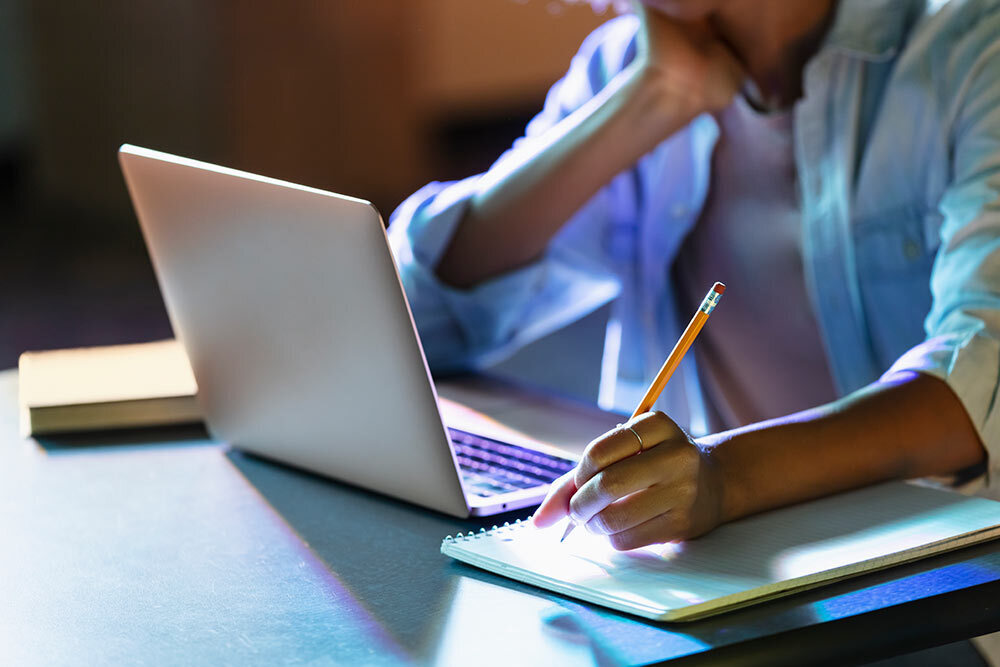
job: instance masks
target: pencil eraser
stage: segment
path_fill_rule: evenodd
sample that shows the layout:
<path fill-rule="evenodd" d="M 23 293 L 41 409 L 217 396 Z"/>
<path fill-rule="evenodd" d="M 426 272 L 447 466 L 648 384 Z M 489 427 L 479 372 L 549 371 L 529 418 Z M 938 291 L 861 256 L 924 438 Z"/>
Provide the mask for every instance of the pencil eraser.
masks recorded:
<path fill-rule="evenodd" d="M 716 282 L 712 289 L 720 295 L 724 293 L 726 288 L 726 285 L 720 282 Z"/>

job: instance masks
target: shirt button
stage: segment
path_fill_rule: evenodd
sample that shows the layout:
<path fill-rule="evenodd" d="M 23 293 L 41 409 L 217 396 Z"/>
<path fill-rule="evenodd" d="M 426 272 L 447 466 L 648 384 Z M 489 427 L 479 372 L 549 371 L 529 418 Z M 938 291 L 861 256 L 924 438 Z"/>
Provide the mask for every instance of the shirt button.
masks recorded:
<path fill-rule="evenodd" d="M 671 213 L 674 218 L 682 218 L 688 215 L 689 209 L 685 204 L 681 203 L 675 203 L 671 208 Z"/>
<path fill-rule="evenodd" d="M 905 239 L 903 243 L 903 254 L 906 259 L 912 261 L 918 258 L 920 254 L 920 249 L 917 243 L 911 239 Z"/>

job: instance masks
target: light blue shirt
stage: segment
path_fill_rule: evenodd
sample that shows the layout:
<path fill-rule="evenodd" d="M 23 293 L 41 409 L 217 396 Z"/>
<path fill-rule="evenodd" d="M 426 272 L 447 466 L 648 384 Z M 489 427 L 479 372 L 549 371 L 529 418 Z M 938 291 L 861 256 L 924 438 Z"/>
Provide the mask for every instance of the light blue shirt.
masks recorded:
<path fill-rule="evenodd" d="M 944 379 L 960 399 L 988 450 L 991 487 L 1000 482 L 1000 409 L 996 398 L 1000 376 L 1000 1 L 841 0 L 824 44 L 804 69 L 804 95 L 794 108 L 795 151 L 802 217 L 802 251 L 807 286 L 837 389 L 843 395 L 897 370 L 916 370 Z M 406 200 L 391 217 L 390 239 L 429 362 L 435 370 L 482 366 L 614 299 L 606 337 L 601 392 L 602 405 L 630 412 L 691 314 L 678 313 L 669 271 L 682 240 L 700 216 L 710 180 L 711 155 L 720 130 L 712 117 L 703 114 L 602 189 L 570 219 L 538 262 L 465 291 L 449 288 L 432 273 L 482 176 L 453 183 L 431 183 Z M 533 141 L 593 96 L 634 58 L 637 19 L 626 15 L 604 25 L 586 39 L 565 77 L 551 88 L 542 111 L 500 161 L 521 160 Z M 705 411 L 693 355 L 689 355 L 656 406 L 696 433 L 704 429 Z"/>

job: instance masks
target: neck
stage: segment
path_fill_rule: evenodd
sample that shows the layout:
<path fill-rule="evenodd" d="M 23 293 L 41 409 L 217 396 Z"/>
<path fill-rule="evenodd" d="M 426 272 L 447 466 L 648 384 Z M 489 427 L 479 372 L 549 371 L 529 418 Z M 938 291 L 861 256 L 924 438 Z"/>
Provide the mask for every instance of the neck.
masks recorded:
<path fill-rule="evenodd" d="M 802 71 L 807 61 L 818 49 L 832 18 L 836 0 L 731 0 L 711 16 L 712 24 L 719 35 L 732 49 L 744 65 L 759 97 L 754 101 L 767 108 L 785 108 L 802 96 Z"/>

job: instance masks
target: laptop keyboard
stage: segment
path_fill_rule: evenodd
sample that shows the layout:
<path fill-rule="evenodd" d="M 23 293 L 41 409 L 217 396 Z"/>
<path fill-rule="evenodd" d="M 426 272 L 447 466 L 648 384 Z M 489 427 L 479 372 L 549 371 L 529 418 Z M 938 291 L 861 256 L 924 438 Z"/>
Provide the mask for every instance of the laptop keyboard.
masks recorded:
<path fill-rule="evenodd" d="M 454 451 L 461 470 L 465 487 L 468 492 L 481 497 L 487 497 L 548 484 L 575 467 L 575 461 L 454 429 L 448 428 Z"/>

